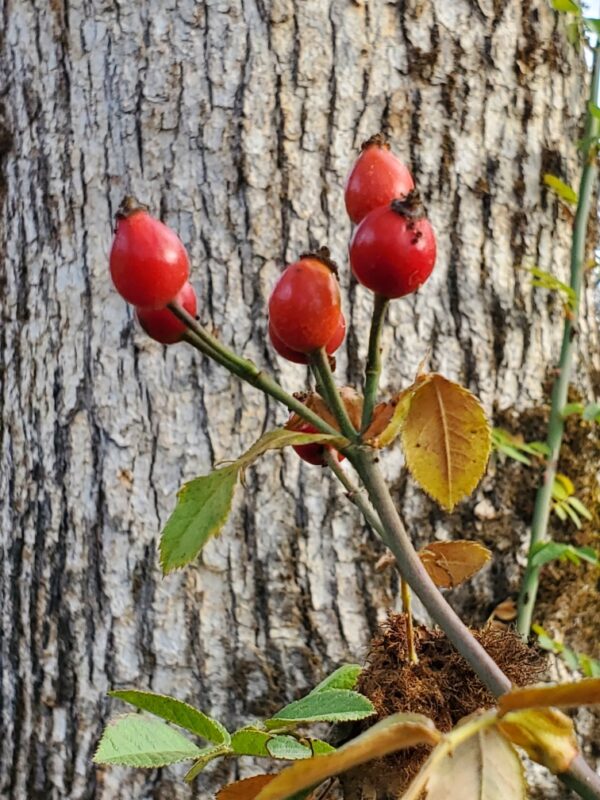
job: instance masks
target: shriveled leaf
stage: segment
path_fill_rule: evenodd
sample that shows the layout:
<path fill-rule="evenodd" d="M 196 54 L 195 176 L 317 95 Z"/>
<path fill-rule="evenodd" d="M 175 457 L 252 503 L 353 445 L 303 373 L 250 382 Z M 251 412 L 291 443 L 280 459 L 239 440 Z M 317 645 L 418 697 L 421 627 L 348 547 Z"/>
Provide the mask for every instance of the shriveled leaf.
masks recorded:
<path fill-rule="evenodd" d="M 342 665 L 316 686 L 309 694 L 308 696 L 331 689 L 343 689 L 350 690 L 354 689 L 362 669 L 361 665 L 353 664 Z"/>
<path fill-rule="evenodd" d="M 248 727 L 239 730 L 233 733 L 231 739 L 231 748 L 236 754 L 263 757 L 268 757 L 270 754 L 267 748 L 268 741 L 273 738 L 272 734 L 257 729 L 252 727 Z"/>
<path fill-rule="evenodd" d="M 588 678 L 580 681 L 554 685 L 550 684 L 540 684 L 514 689 L 498 698 L 498 708 L 500 717 L 510 711 L 534 708 L 544 708 L 552 706 L 567 708 L 588 705 L 600 704 L 600 679 L 594 678 Z"/>
<path fill-rule="evenodd" d="M 375 407 L 372 422 L 363 436 L 369 445 L 376 448 L 388 447 L 400 434 L 410 408 L 410 403 L 414 392 L 418 385 L 418 381 L 411 386 L 395 395 L 391 400 Z"/>
<path fill-rule="evenodd" d="M 569 717 L 556 709 L 550 708 L 517 711 L 509 713 L 501 719 L 498 726 L 502 733 L 516 745 L 524 749 L 531 759 L 546 766 L 555 774 L 566 771 L 578 750 L 573 724 Z"/>
<path fill-rule="evenodd" d="M 220 532 L 229 514 L 239 471 L 238 465 L 234 464 L 193 480 L 183 485 L 178 494 L 177 505 L 167 522 L 161 537 L 160 548 L 160 560 L 163 571 L 166 574 L 191 562 L 210 538 Z"/>
<path fill-rule="evenodd" d="M 382 757 L 392 752 L 420 744 L 436 744 L 440 736 L 432 722 L 422 715 L 410 714 L 395 714 L 378 723 L 365 732 L 330 755 L 319 756 L 309 760 L 302 761 L 280 773 L 274 781 L 264 788 L 258 796 L 256 800 L 288 800 L 295 792 L 317 785 L 327 778 L 338 774 L 373 759 Z"/>
<path fill-rule="evenodd" d="M 316 414 L 325 422 L 338 431 L 339 425 L 336 419 L 321 396 L 315 392 L 295 395 L 305 406 Z M 353 387 L 340 387 L 339 392 L 349 417 L 355 428 L 360 429 L 363 404 L 363 399 Z M 294 412 L 285 426 L 285 430 L 296 430 L 301 429 L 305 422 L 301 416 Z"/>
<path fill-rule="evenodd" d="M 491 727 L 479 731 L 453 749 L 446 753 L 439 759 L 434 751 L 404 797 L 414 800 L 425 790 L 427 800 L 445 800 L 454 795 L 462 800 L 525 800 L 527 795 L 522 765 L 517 753 L 508 741 L 495 728 Z"/>
<path fill-rule="evenodd" d="M 262 789 L 275 779 L 276 775 L 259 775 L 253 777 L 244 779 L 228 785 L 217 792 L 216 800 L 254 800 Z"/>
<path fill-rule="evenodd" d="M 281 710 L 271 719 L 266 721 L 266 727 L 272 729 L 292 724 L 297 725 L 318 722 L 338 722 L 358 720 L 371 716 L 376 712 L 370 700 L 362 695 L 353 691 L 336 689 L 328 689 L 314 694 L 310 694 L 290 704 Z"/>
<path fill-rule="evenodd" d="M 144 717 L 135 713 L 121 716 L 109 723 L 105 729 L 93 759 L 95 763 L 100 764 L 153 768 L 160 767 L 197 757 L 201 751 L 196 745 L 165 723 Z"/>
<path fill-rule="evenodd" d="M 489 456 L 491 444 L 490 428 L 481 405 L 475 396 L 459 385 L 437 374 L 429 374 L 417 380 L 410 401 L 410 406 L 402 427 L 402 441 L 408 467 L 414 478 L 427 493 L 446 509 L 452 510 L 456 503 L 471 493 L 483 475 Z"/>
<path fill-rule="evenodd" d="M 569 203 L 576 204 L 578 201 L 578 196 L 575 190 L 555 175 L 546 173 L 544 176 L 544 183 L 556 194 L 563 200 Z"/>
<path fill-rule="evenodd" d="M 243 470 L 259 457 L 270 450 L 282 449 L 287 446 L 292 446 L 316 443 L 329 443 L 341 446 L 349 443 L 341 435 L 337 437 L 332 435 L 320 433 L 308 434 L 283 428 L 270 431 L 265 434 L 247 451 L 235 462 Z"/>
<path fill-rule="evenodd" d="M 267 745 L 267 749 L 270 755 L 275 759 L 296 760 L 310 758 L 313 754 L 312 749 L 308 746 L 301 743 L 294 737 L 290 735 L 279 735 L 271 738 Z"/>
<path fill-rule="evenodd" d="M 221 724 L 190 705 L 174 698 L 155 693 L 136 690 L 115 690 L 108 692 L 110 696 L 120 699 L 142 710 L 148 711 L 193 733 L 215 744 L 229 743 L 230 739 L 229 733 Z"/>
<path fill-rule="evenodd" d="M 454 588 L 471 577 L 483 567 L 491 559 L 491 551 L 477 542 L 465 540 L 457 540 L 450 542 L 435 542 L 428 545 L 419 551 L 419 556 L 428 573 L 438 588 Z"/>
<path fill-rule="evenodd" d="M 195 762 L 183 778 L 185 782 L 190 783 L 200 774 L 209 763 L 219 757 L 231 754 L 231 749 L 226 745 L 218 745 L 204 748 L 203 748 Z"/>

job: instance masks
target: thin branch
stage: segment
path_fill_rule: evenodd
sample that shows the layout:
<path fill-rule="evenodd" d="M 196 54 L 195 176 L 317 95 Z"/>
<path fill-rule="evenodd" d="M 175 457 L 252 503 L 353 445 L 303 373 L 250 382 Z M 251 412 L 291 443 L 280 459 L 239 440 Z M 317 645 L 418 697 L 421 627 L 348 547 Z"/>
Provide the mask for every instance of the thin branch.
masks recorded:
<path fill-rule="evenodd" d="M 365 373 L 364 394 L 364 402 L 361 425 L 361 431 L 364 432 L 370 424 L 376 401 L 378 385 L 382 367 L 381 346 L 381 334 L 389 302 L 388 298 L 376 294 L 374 298 L 374 306 L 370 331 L 367 362 Z"/>
<path fill-rule="evenodd" d="M 562 345 L 557 378 L 553 387 L 551 408 L 546 442 L 549 452 L 542 483 L 537 492 L 530 539 L 528 562 L 522 584 L 519 600 L 518 630 L 525 639 L 529 636 L 539 583 L 540 568 L 532 565 L 536 545 L 546 540 L 551 507 L 553 486 L 557 470 L 564 429 L 563 409 L 567 402 L 569 386 L 575 354 L 578 314 L 585 269 L 586 237 L 588 221 L 592 208 L 592 202 L 597 174 L 597 160 L 596 143 L 591 141 L 600 134 L 600 121 L 588 108 L 584 137 L 584 141 L 590 142 L 584 152 L 585 161 L 581 179 L 572 240 L 570 285 L 573 291 L 574 301 L 572 309 L 565 317 Z M 589 101 L 596 106 L 599 101 L 600 75 L 600 44 L 594 48 L 594 62 Z"/>
<path fill-rule="evenodd" d="M 311 366 L 315 373 L 320 389 L 324 395 L 323 397 L 340 426 L 340 429 L 344 436 L 353 441 L 358 440 L 358 434 L 351 421 L 338 389 L 329 363 L 329 359 L 324 348 L 322 348 L 311 355 Z"/>

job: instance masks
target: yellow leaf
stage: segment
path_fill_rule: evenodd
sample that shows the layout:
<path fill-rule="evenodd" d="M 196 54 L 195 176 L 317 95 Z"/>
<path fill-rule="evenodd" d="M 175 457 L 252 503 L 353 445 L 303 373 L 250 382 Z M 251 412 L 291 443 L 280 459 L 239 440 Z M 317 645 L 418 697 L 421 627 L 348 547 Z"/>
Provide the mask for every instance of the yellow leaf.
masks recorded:
<path fill-rule="evenodd" d="M 508 740 L 492 726 L 475 733 L 451 749 L 445 740 L 433 752 L 405 796 L 406 800 L 414 800 L 426 796 L 427 800 L 446 800 L 450 797 L 458 797 L 462 800 L 526 800 L 526 788 L 522 765 L 518 755 Z"/>
<path fill-rule="evenodd" d="M 499 721 L 498 726 L 502 733 L 509 738 L 512 743 L 523 748 L 531 759 L 546 766 L 555 774 L 567 771 L 578 750 L 573 723 L 566 715 L 556 709 L 546 708 L 542 709 L 510 712 Z"/>
<path fill-rule="evenodd" d="M 238 781 L 223 788 L 216 794 L 216 800 L 255 800 L 261 790 L 267 785 L 275 779 L 276 775 L 260 775 Z"/>
<path fill-rule="evenodd" d="M 382 757 L 392 752 L 420 744 L 435 744 L 439 741 L 440 735 L 431 721 L 422 715 L 414 714 L 395 714 L 383 720 L 333 753 L 301 761 L 282 772 L 258 794 L 256 800 L 283 800 L 328 778 L 373 759 Z"/>
<path fill-rule="evenodd" d="M 469 391 L 437 374 L 432 373 L 417 380 L 410 396 L 410 404 L 402 426 L 402 440 L 408 467 L 414 478 L 427 493 L 446 509 L 452 510 L 456 503 L 471 493 L 483 475 L 489 456 L 491 444 L 491 430 L 479 401 Z"/>
<path fill-rule="evenodd" d="M 550 684 L 539 684 L 515 689 L 501 696 L 498 700 L 499 715 L 502 716 L 510 711 L 534 708 L 545 708 L 551 706 L 565 707 L 563 708 L 600 704 L 600 678 L 588 678 L 580 681 L 556 685 Z"/>
<path fill-rule="evenodd" d="M 449 542 L 435 542 L 428 545 L 419 551 L 419 556 L 429 575 L 439 588 L 454 588 L 469 578 L 481 569 L 491 559 L 491 552 L 485 547 L 477 542 L 464 540 L 457 540 Z"/>

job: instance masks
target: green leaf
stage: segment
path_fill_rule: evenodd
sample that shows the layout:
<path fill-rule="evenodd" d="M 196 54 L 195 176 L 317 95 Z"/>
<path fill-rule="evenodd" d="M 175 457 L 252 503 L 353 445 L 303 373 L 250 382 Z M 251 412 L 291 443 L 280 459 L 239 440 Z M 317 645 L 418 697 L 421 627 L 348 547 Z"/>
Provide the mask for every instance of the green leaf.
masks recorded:
<path fill-rule="evenodd" d="M 190 783 L 200 774 L 209 763 L 217 758 L 231 754 L 231 749 L 225 745 L 218 745 L 220 746 L 209 747 L 202 749 L 199 757 L 184 777 L 184 781 Z"/>
<path fill-rule="evenodd" d="M 572 0 L 551 0 L 551 4 L 553 9 L 559 12 L 563 13 L 567 13 L 580 14 L 581 10 L 578 4 Z"/>
<path fill-rule="evenodd" d="M 374 714 L 375 709 L 371 702 L 364 696 L 349 690 L 331 689 L 308 695 L 282 709 L 271 719 L 266 721 L 266 727 L 272 729 L 290 725 L 299 725 L 318 722 L 339 722 L 363 719 Z"/>
<path fill-rule="evenodd" d="M 600 19 L 583 17 L 584 26 L 590 31 L 600 36 Z"/>
<path fill-rule="evenodd" d="M 539 543 L 533 547 L 531 562 L 532 566 L 537 569 L 554 560 L 564 558 L 570 555 L 576 557 L 578 563 L 580 559 L 584 560 L 597 566 L 600 562 L 598 555 L 593 548 L 584 547 L 579 548 L 569 544 L 550 541 Z"/>
<path fill-rule="evenodd" d="M 167 522 L 161 537 L 160 548 L 160 560 L 164 574 L 186 565 L 195 558 L 209 539 L 220 532 L 230 512 L 234 491 L 238 478 L 239 466 L 234 464 L 193 480 L 183 485 L 178 494 L 177 505 Z"/>
<path fill-rule="evenodd" d="M 267 750 L 272 757 L 277 759 L 294 760 L 304 759 L 312 757 L 313 753 L 311 748 L 302 744 L 294 737 L 290 735 L 279 735 L 271 738 L 267 745 Z"/>
<path fill-rule="evenodd" d="M 584 407 L 582 403 L 568 403 L 563 407 L 561 417 L 566 418 L 572 415 L 576 414 L 581 415 L 584 411 Z"/>
<path fill-rule="evenodd" d="M 600 423 L 600 404 L 594 404 L 589 405 L 585 407 L 582 416 L 585 421 L 594 421 Z"/>
<path fill-rule="evenodd" d="M 241 755 L 246 755 L 258 757 L 269 757 L 270 754 L 266 744 L 273 738 L 272 734 L 260 730 L 254 727 L 248 726 L 233 733 L 231 739 L 231 747 L 236 754 Z"/>
<path fill-rule="evenodd" d="M 527 442 L 518 437 L 514 436 L 507 431 L 501 428 L 494 428 L 492 431 L 492 445 L 493 449 L 517 461 L 526 465 L 531 465 L 531 461 L 525 454 L 532 455 L 538 458 L 549 455 L 549 449 L 546 443 L 537 441 Z"/>
<path fill-rule="evenodd" d="M 231 740 L 228 732 L 220 723 L 188 704 L 170 697 L 155 693 L 135 690 L 114 690 L 109 692 L 110 696 L 120 699 L 142 710 L 147 711 L 179 726 L 215 744 L 228 744 Z"/>
<path fill-rule="evenodd" d="M 526 270 L 533 276 L 532 286 L 542 288 L 560 293 L 563 297 L 569 308 L 574 309 L 576 305 L 577 301 L 576 293 L 572 287 L 560 280 L 550 273 L 537 267 L 530 267 Z"/>
<path fill-rule="evenodd" d="M 562 505 L 558 503 L 555 503 L 552 508 L 561 521 L 565 522 L 567 519 L 567 515 Z"/>
<path fill-rule="evenodd" d="M 596 104 L 589 100 L 588 105 L 588 111 L 590 115 L 597 119 L 600 119 L 600 109 Z"/>
<path fill-rule="evenodd" d="M 544 176 L 544 183 L 556 194 L 565 201 L 569 203 L 577 204 L 578 200 L 578 196 L 575 190 L 555 175 L 546 173 Z"/>
<path fill-rule="evenodd" d="M 197 757 L 201 752 L 200 748 L 165 723 L 143 717 L 136 712 L 116 718 L 105 728 L 93 760 L 98 764 L 153 768 L 160 767 Z"/>
<path fill-rule="evenodd" d="M 351 690 L 355 687 L 362 669 L 361 665 L 353 664 L 348 664 L 338 668 L 315 687 L 312 690 L 308 696 L 330 689 L 344 689 Z"/>
<path fill-rule="evenodd" d="M 311 748 L 313 755 L 317 756 L 322 755 L 327 755 L 336 751 L 336 748 L 326 742 L 319 739 L 313 738 L 308 738 L 302 740 L 306 741 Z"/>
<path fill-rule="evenodd" d="M 568 497 L 566 502 L 580 515 L 591 522 L 593 518 L 592 514 L 578 498 L 574 496 Z"/>

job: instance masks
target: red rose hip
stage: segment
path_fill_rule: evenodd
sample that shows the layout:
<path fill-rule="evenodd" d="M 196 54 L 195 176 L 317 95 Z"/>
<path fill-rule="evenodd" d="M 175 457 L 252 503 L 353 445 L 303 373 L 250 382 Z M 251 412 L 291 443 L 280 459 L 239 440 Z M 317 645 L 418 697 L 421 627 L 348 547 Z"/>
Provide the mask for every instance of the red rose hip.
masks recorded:
<path fill-rule="evenodd" d="M 317 443 L 293 446 L 293 448 L 301 459 L 310 464 L 317 466 L 326 466 L 325 453 L 327 449 L 332 450 L 340 462 L 346 458 L 342 454 L 335 450 L 329 445 L 325 445 Z M 297 433 L 318 433 L 317 429 L 309 423 L 305 423 L 297 429 Z"/>
<path fill-rule="evenodd" d="M 273 347 L 280 356 L 294 363 L 303 364 L 308 364 L 310 360 L 308 356 L 303 353 L 294 350 L 288 347 L 275 332 L 269 320 L 269 334 L 271 341 Z M 346 329 L 346 322 L 343 313 L 340 314 L 338 325 L 333 336 L 327 344 L 325 348 L 328 355 L 333 355 L 341 345 L 345 337 Z"/>
<path fill-rule="evenodd" d="M 269 319 L 272 329 L 278 338 L 289 348 L 295 351 L 306 354 L 326 346 L 334 335 L 338 326 L 341 309 L 340 293 L 337 279 L 333 271 L 334 267 L 324 254 L 306 255 L 285 269 L 274 289 L 269 300 Z"/>
<path fill-rule="evenodd" d="M 390 205 L 374 210 L 364 218 L 355 231 L 350 244 L 349 252 L 352 271 L 359 282 L 374 292 L 388 298 L 398 298 L 415 291 L 427 280 L 433 269 L 436 257 L 436 244 L 434 232 L 424 213 L 416 192 L 412 192 L 405 201 L 395 200 Z"/>
<path fill-rule="evenodd" d="M 118 292 L 128 302 L 142 308 L 164 308 L 177 294 L 189 277 L 189 260 L 184 246 L 175 232 L 149 214 L 146 208 L 130 197 L 126 197 L 116 215 L 116 230 L 110 255 L 110 269 L 113 282 Z"/>
<path fill-rule="evenodd" d="M 345 203 L 348 214 L 353 223 L 358 223 L 369 213 L 377 208 L 388 205 L 394 199 L 406 197 L 414 188 L 414 182 L 408 168 L 390 150 L 389 146 L 382 135 L 378 134 L 363 144 L 361 153 L 348 176 L 345 186 Z"/>
<path fill-rule="evenodd" d="M 136 316 L 141 326 L 150 337 L 163 344 L 172 344 L 180 342 L 187 329 L 184 323 L 179 320 L 169 308 L 153 309 L 136 308 Z M 195 291 L 190 283 L 186 283 L 176 296 L 174 300 L 192 316 L 195 317 L 197 312 L 197 300 Z"/>

